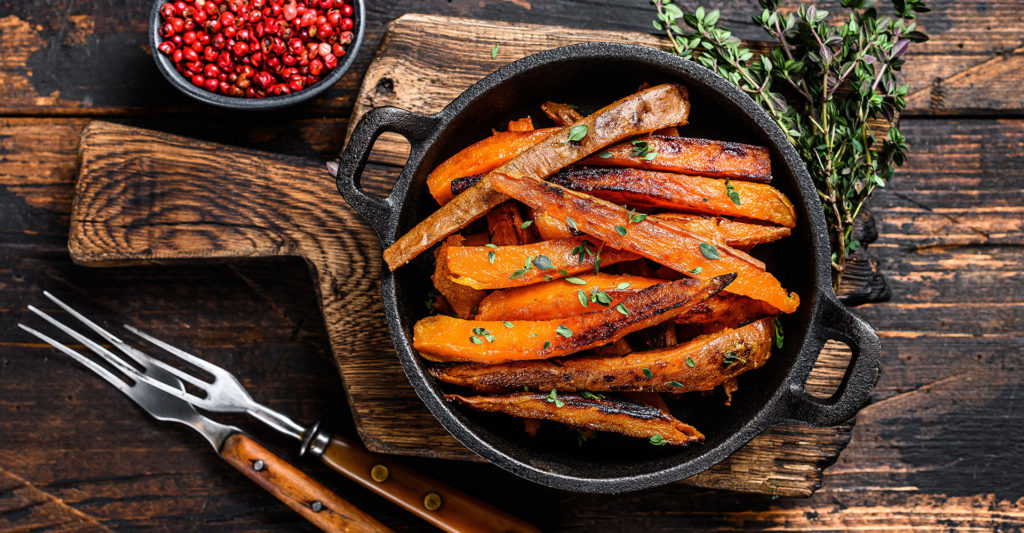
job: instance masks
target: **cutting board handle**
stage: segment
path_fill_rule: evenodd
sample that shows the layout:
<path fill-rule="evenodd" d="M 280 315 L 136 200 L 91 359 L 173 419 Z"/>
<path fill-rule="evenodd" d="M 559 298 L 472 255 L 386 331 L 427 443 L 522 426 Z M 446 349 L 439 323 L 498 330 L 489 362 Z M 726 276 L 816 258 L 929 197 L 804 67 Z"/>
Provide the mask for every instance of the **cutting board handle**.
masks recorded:
<path fill-rule="evenodd" d="M 352 260 L 352 252 L 344 250 L 347 245 L 357 252 L 367 247 L 352 231 L 366 234 L 365 228 L 340 197 L 321 163 L 292 157 L 235 148 L 107 122 L 92 122 L 83 130 L 80 147 L 80 169 L 70 227 L 69 246 L 74 261 L 92 265 L 147 262 L 194 258 L 258 257 L 292 255 L 304 256 L 315 264 L 329 264 L 330 259 Z"/>

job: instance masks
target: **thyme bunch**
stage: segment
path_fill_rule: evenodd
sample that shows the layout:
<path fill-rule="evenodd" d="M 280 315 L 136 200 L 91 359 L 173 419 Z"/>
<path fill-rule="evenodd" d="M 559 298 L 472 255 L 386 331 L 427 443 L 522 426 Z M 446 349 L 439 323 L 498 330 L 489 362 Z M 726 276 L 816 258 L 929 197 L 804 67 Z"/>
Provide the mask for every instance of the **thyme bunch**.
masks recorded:
<path fill-rule="evenodd" d="M 896 125 L 889 126 L 884 135 L 876 135 L 871 126 L 893 121 L 906 104 L 909 85 L 898 83 L 898 75 L 911 42 L 924 42 L 928 37 L 916 28 L 916 14 L 930 11 L 922 0 L 892 0 L 894 16 L 880 16 L 875 6 L 864 0 L 843 0 L 844 14 L 835 16 L 802 2 L 794 12 L 779 9 L 779 0 L 759 0 L 761 11 L 751 19 L 773 39 L 766 54 L 758 56 L 728 31 L 718 25 L 720 12 L 699 7 L 692 13 L 685 12 L 672 0 L 651 0 L 658 14 L 653 26 L 667 35 L 674 53 L 702 64 L 737 85 L 762 106 L 785 133 L 807 165 L 821 199 L 830 233 L 834 287 L 839 287 L 848 256 L 861 245 L 851 237 L 854 221 L 876 188 L 883 187 L 906 158 L 907 142 Z"/>

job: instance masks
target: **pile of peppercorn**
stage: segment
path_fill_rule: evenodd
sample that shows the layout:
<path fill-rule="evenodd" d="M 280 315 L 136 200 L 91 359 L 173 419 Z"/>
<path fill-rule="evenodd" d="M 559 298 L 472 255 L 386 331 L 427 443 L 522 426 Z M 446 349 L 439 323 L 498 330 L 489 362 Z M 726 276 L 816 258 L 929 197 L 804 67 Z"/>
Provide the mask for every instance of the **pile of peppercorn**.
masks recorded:
<path fill-rule="evenodd" d="M 258 98 L 297 92 L 317 82 L 336 66 L 354 37 L 353 7 L 344 0 L 241 0 L 180 0 L 160 6 L 161 19 L 159 51 L 169 57 L 177 70 L 195 85 L 208 91 L 234 97 Z"/>

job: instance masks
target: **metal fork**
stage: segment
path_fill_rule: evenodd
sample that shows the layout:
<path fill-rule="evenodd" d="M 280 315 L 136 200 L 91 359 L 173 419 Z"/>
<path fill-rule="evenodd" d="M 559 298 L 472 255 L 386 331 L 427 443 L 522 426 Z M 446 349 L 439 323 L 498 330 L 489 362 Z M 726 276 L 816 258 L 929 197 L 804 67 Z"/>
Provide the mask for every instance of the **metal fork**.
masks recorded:
<path fill-rule="evenodd" d="M 131 380 L 126 380 L 72 348 L 20 322 L 19 327 L 74 359 L 122 392 L 157 420 L 177 422 L 191 427 L 205 437 L 220 455 L 237 469 L 324 531 L 367 532 L 391 532 L 388 528 L 360 510 L 261 445 L 236 427 L 222 424 L 200 414 L 192 405 L 165 391 L 182 392 L 185 386 L 168 365 L 153 359 L 124 342 L 72 309 L 46 291 L 47 297 L 77 318 L 90 329 L 112 343 L 129 359 L 144 369 L 141 373 L 127 361 L 89 338 L 30 304 L 28 309 L 82 344 Z"/>
<path fill-rule="evenodd" d="M 275 429 L 300 441 L 300 455 L 312 454 L 332 468 L 439 528 L 451 532 L 539 532 L 535 526 L 440 482 L 387 456 L 370 452 L 356 441 L 324 431 L 319 422 L 306 428 L 285 415 L 255 401 L 234 375 L 225 369 L 143 332 L 129 325 L 123 326 L 136 335 L 191 365 L 213 375 L 213 381 L 206 381 L 137 350 L 93 323 L 76 311 L 50 294 L 44 294 L 67 312 L 85 323 L 119 349 L 128 353 L 141 364 L 172 375 L 178 384 L 162 380 L 148 371 L 143 373 L 129 366 L 119 369 L 132 379 L 149 385 L 196 407 L 213 412 L 246 413 Z M 204 396 L 193 394 L 180 385 L 183 380 L 198 389 Z"/>

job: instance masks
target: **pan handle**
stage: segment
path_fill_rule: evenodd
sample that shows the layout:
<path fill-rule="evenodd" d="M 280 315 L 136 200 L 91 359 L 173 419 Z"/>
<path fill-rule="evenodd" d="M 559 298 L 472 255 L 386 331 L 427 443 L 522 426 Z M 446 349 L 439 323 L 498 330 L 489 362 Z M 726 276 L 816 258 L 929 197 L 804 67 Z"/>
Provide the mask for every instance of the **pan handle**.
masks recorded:
<path fill-rule="evenodd" d="M 819 351 L 827 340 L 837 340 L 848 345 L 852 352 L 850 363 L 838 388 L 832 396 L 826 399 L 817 398 L 806 391 L 802 382 L 791 384 L 787 400 L 783 405 L 779 422 L 791 422 L 820 427 L 837 425 L 853 417 L 857 411 L 867 400 L 871 390 L 879 377 L 881 349 L 879 338 L 868 324 L 848 310 L 835 296 L 830 294 L 821 296 L 821 314 L 818 321 L 822 330 L 817 347 Z"/>
<path fill-rule="evenodd" d="M 423 142 L 432 135 L 441 119 L 436 115 L 421 115 L 398 108 L 388 106 L 375 108 L 365 114 L 356 126 L 340 158 L 337 176 L 337 187 L 345 200 L 383 238 L 387 227 L 397 212 L 399 200 L 405 193 L 413 174 L 408 164 L 393 186 L 391 194 L 386 199 L 380 199 L 366 193 L 361 187 L 361 176 L 374 142 L 381 133 L 388 131 L 397 133 L 405 137 L 411 144 L 410 160 L 421 150 Z"/>

